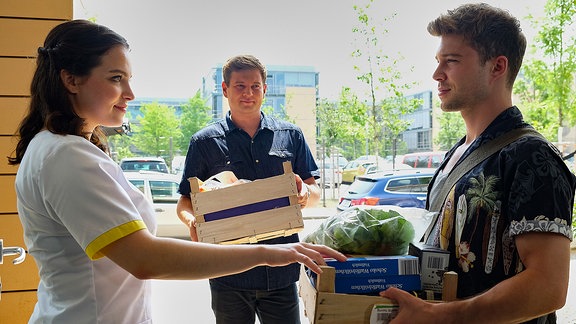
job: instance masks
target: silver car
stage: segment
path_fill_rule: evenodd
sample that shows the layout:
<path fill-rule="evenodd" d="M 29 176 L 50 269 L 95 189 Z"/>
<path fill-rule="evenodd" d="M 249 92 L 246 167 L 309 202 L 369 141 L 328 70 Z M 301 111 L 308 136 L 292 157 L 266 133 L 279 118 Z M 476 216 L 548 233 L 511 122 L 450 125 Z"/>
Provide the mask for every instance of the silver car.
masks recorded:
<path fill-rule="evenodd" d="M 124 172 L 127 179 L 136 187 L 145 194 L 145 195 L 153 204 L 157 219 L 158 226 L 157 235 L 163 237 L 190 238 L 190 233 L 188 227 L 181 222 L 176 213 L 176 206 L 180 196 L 178 189 L 181 178 L 175 175 L 158 172 L 148 171 L 139 171 L 137 172 Z"/>

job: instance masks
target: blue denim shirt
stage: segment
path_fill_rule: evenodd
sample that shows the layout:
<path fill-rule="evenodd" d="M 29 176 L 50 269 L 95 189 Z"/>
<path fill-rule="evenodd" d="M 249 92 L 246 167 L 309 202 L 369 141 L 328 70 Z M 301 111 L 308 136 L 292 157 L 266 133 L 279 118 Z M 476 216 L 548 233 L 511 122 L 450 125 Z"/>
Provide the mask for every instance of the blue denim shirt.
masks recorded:
<path fill-rule="evenodd" d="M 232 171 L 238 179 L 255 180 L 283 174 L 282 162 L 291 160 L 293 171 L 303 179 L 312 177 L 319 178 L 319 171 L 301 130 L 296 126 L 290 123 L 272 118 L 262 113 L 260 127 L 253 138 L 233 123 L 229 112 L 225 119 L 220 120 L 206 127 L 193 135 L 187 154 L 183 176 L 178 193 L 189 196 L 191 191 L 188 177 L 197 177 L 203 181 L 214 175 L 223 171 Z M 219 283 L 236 289 L 255 290 L 272 290 L 286 287 L 299 279 L 299 264 L 292 264 L 284 267 L 257 267 L 240 274 L 221 277 L 216 279 Z M 298 233 L 291 236 L 277 238 L 260 242 L 262 244 L 274 244 L 299 242 Z"/>

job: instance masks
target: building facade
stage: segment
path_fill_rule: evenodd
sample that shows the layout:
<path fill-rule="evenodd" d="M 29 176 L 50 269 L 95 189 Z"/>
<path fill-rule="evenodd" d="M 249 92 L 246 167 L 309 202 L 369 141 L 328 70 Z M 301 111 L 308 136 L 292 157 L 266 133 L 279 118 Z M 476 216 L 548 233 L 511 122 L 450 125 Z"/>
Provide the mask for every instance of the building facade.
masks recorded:
<path fill-rule="evenodd" d="M 418 93 L 405 97 L 410 100 L 413 99 L 418 99 L 421 103 L 413 113 L 402 116 L 402 119 L 410 121 L 412 122 L 406 131 L 402 133 L 402 140 L 406 143 L 408 152 L 433 151 L 434 147 L 433 140 L 435 131 L 437 133 L 437 127 L 434 127 L 435 121 L 433 110 L 432 90 Z"/>

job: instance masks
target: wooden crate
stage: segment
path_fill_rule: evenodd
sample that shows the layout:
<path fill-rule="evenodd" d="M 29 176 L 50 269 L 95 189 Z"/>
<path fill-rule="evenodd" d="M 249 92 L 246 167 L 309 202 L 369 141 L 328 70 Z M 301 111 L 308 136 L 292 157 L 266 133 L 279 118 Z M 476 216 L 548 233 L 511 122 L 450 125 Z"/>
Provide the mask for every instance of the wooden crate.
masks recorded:
<path fill-rule="evenodd" d="M 290 235 L 301 231 L 304 226 L 300 206 L 297 201 L 298 191 L 296 187 L 295 177 L 290 162 L 283 162 L 284 174 L 264 179 L 260 179 L 247 183 L 230 186 L 210 191 L 200 191 L 200 180 L 196 178 L 190 178 L 192 204 L 197 223 L 197 234 L 200 242 L 227 244 L 256 243 L 263 240 Z"/>
<path fill-rule="evenodd" d="M 321 266 L 323 273 L 317 276 L 316 287 L 313 286 L 305 270 L 305 266 L 302 266 L 299 281 L 299 293 L 304 305 L 305 313 L 311 324 L 320 324 L 324 323 L 337 324 L 347 324 L 352 323 L 365 324 L 369 324 L 372 311 L 375 305 L 396 305 L 389 299 L 377 296 L 347 294 L 335 293 L 335 268 L 327 266 Z M 447 272 L 444 277 L 443 301 L 456 300 L 457 275 L 453 272 Z"/>

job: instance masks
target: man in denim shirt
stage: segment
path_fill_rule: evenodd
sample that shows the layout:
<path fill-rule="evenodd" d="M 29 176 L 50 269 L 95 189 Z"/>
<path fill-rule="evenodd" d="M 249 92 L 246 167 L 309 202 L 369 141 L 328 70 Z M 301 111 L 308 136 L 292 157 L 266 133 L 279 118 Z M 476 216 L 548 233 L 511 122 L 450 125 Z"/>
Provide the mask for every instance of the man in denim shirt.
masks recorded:
<path fill-rule="evenodd" d="M 189 226 L 192 240 L 197 240 L 194 217 L 190 197 L 191 190 L 188 178 L 195 177 L 204 180 L 223 171 L 232 171 L 238 179 L 256 180 L 284 174 L 282 162 L 291 161 L 299 191 L 298 202 L 303 207 L 312 206 L 318 202 L 321 193 L 315 181 L 319 176 L 319 171 L 301 130 L 293 124 L 275 119 L 261 112 L 261 107 L 266 91 L 266 70 L 256 57 L 243 55 L 230 58 L 223 68 L 223 94 L 228 99 L 230 111 L 225 118 L 199 131 L 192 137 L 186 159 L 184 171 L 179 191 L 182 196 L 179 201 L 177 209 L 179 218 Z M 283 267 L 258 267 L 243 273 L 210 280 L 212 296 L 212 307 L 218 323 L 254 323 L 256 314 L 261 323 L 299 323 L 300 314 L 296 282 L 299 276 L 299 264 L 294 264 Z M 260 242 L 262 244 L 271 244 L 299 242 L 298 233 L 290 236 L 272 239 Z"/>

